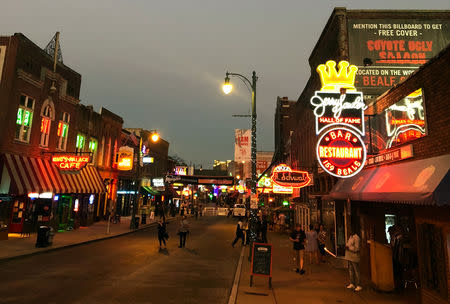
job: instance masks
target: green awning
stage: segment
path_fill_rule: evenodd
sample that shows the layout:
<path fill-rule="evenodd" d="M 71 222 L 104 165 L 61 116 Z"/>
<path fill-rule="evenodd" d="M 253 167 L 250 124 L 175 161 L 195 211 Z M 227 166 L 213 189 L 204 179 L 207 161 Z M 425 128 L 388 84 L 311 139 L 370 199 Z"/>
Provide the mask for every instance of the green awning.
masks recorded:
<path fill-rule="evenodd" d="M 160 195 L 160 192 L 156 190 L 155 190 L 150 186 L 142 186 L 142 188 L 150 194 L 153 195 Z"/>

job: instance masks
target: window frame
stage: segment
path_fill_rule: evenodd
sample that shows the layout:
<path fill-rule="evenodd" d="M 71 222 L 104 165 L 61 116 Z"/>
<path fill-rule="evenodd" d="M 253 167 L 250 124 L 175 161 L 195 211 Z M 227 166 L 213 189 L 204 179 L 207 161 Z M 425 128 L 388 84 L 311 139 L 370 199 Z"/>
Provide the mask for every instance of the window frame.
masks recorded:
<path fill-rule="evenodd" d="M 59 120 L 58 125 L 57 138 L 58 136 L 57 145 L 57 150 L 64 151 L 66 150 L 67 144 L 67 140 L 69 131 L 70 123 L 70 114 L 66 112 L 63 112 L 61 116 L 61 120 Z M 66 133 L 61 135 L 59 133 L 60 125 L 67 126 Z"/>
<path fill-rule="evenodd" d="M 21 94 L 20 97 L 19 103 L 16 114 L 15 130 L 14 139 L 17 141 L 24 143 L 29 143 L 31 136 L 32 125 L 34 113 L 34 109 L 36 101 L 36 99 L 25 94 Z M 22 121 L 24 114 L 21 114 L 21 121 L 18 125 L 18 118 L 20 109 L 24 113 L 27 111 L 31 113 L 29 119 L 29 125 L 25 126 Z M 23 96 L 25 101 L 22 105 L 22 98 Z M 28 106 L 31 99 L 31 107 Z"/>

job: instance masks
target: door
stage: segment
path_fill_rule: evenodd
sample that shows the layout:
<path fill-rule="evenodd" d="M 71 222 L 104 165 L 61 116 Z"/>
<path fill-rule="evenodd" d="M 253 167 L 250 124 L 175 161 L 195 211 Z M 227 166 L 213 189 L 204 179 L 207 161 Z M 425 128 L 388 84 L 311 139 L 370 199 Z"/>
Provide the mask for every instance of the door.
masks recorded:
<path fill-rule="evenodd" d="M 26 201 L 19 200 L 15 200 L 13 204 L 9 229 L 10 232 L 15 233 L 22 232 L 23 230 L 23 224 L 25 216 L 26 206 Z"/>
<path fill-rule="evenodd" d="M 59 221 L 58 231 L 59 230 L 70 230 L 73 225 L 73 221 L 71 221 L 72 217 L 72 197 L 67 195 L 61 195 L 58 202 L 57 214 Z"/>

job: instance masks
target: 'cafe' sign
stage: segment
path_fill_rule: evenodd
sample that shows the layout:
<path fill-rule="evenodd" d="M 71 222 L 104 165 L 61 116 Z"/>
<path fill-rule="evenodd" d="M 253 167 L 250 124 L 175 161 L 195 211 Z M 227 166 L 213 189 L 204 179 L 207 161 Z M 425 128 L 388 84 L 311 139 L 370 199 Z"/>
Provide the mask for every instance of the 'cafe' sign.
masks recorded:
<path fill-rule="evenodd" d="M 70 155 L 54 155 L 51 160 L 53 164 L 54 164 L 61 170 L 74 170 L 74 171 L 83 169 L 90 161 L 90 156 Z"/>
<path fill-rule="evenodd" d="M 310 102 L 314 109 L 316 133 L 319 137 L 316 149 L 317 158 L 321 167 L 331 175 L 344 178 L 353 176 L 359 172 L 364 166 L 366 157 L 366 151 L 364 143 L 360 136 L 364 136 L 365 132 L 364 119 L 364 111 L 367 107 L 364 102 L 362 93 L 356 91 L 354 84 L 356 73 L 358 69 L 355 65 L 351 65 L 346 61 L 340 61 L 337 65 L 335 61 L 330 60 L 318 66 L 317 71 L 320 77 L 322 86 L 320 91 L 316 91 Z"/>

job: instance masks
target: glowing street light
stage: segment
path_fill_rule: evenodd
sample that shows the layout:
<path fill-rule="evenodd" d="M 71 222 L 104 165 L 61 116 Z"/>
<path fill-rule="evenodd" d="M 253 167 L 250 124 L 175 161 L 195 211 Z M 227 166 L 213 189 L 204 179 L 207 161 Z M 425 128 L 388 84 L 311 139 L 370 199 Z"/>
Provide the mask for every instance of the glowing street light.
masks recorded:
<path fill-rule="evenodd" d="M 233 89 L 231 82 L 230 84 L 230 79 L 227 74 L 227 77 L 226 75 L 225 80 L 222 88 L 224 93 L 227 94 L 228 94 L 232 91 L 232 87 Z"/>
<path fill-rule="evenodd" d="M 154 133 L 151 135 L 151 139 L 155 144 L 160 138 L 160 137 L 158 133 Z"/>

